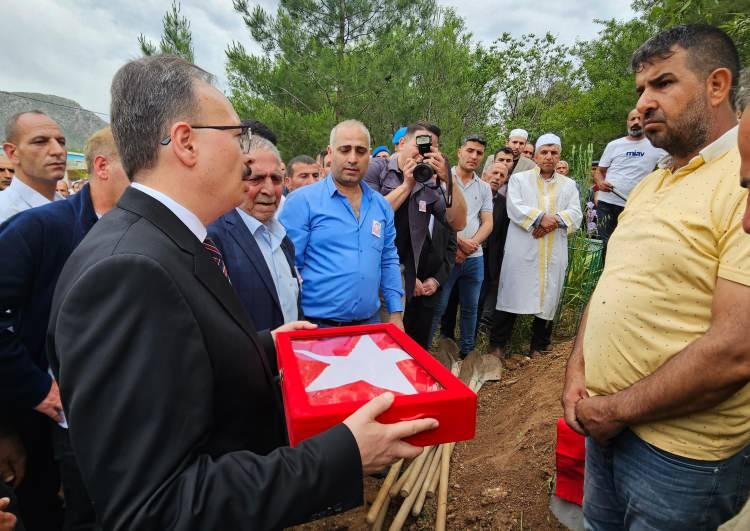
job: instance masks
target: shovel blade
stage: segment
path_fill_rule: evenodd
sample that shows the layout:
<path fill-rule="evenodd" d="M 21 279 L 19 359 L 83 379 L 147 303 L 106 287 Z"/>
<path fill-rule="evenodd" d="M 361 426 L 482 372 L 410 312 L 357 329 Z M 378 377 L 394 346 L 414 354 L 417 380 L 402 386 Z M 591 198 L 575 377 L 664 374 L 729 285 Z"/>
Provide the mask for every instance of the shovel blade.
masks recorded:
<path fill-rule="evenodd" d="M 445 351 L 443 340 L 439 344 L 438 349 L 434 352 L 433 357 L 449 370 L 453 369 L 452 368 L 452 360 L 448 353 Z"/>
<path fill-rule="evenodd" d="M 477 372 L 480 361 L 479 354 L 475 351 L 471 351 L 461 364 L 459 375 L 459 379 L 468 386 L 471 387 L 477 378 Z"/>
<path fill-rule="evenodd" d="M 493 355 L 488 355 L 486 354 L 481 356 L 478 374 L 479 380 L 483 383 L 490 381 L 498 381 L 502 378 L 503 370 L 502 364 L 499 358 Z"/>

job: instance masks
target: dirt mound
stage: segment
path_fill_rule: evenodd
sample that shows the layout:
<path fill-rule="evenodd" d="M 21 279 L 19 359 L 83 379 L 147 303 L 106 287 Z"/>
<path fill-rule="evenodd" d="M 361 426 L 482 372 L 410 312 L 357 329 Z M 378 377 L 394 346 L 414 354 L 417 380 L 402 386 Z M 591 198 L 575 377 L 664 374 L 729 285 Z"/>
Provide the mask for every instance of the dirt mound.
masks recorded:
<path fill-rule="evenodd" d="M 553 352 L 514 371 L 505 373 L 502 382 L 485 384 L 479 394 L 476 438 L 471 441 L 457 445 L 452 459 L 448 508 L 448 529 L 503 530 L 549 530 L 564 529 L 548 510 L 554 472 L 555 422 L 562 412 L 559 400 L 562 389 L 565 364 L 572 343 L 567 342 L 555 345 Z M 375 497 L 382 481 L 367 477 L 365 484 L 366 507 L 296 528 L 300 530 L 364 530 L 366 510 Z M 433 529 L 435 520 L 435 498 L 428 500 L 419 518 L 410 518 L 403 528 L 411 530 Z M 390 522 L 399 506 L 398 500 L 393 500 L 386 523 Z"/>

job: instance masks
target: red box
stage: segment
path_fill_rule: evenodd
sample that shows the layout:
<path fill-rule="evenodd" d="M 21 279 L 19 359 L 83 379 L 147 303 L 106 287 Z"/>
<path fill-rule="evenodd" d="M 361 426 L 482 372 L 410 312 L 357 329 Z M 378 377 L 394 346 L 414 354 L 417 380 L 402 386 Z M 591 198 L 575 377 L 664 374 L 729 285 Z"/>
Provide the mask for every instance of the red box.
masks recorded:
<path fill-rule="evenodd" d="M 578 505 L 582 505 L 584 482 L 585 454 L 585 438 L 571 429 L 565 422 L 564 418 L 559 418 L 557 422 L 556 469 L 556 496 Z"/>
<path fill-rule="evenodd" d="M 423 418 L 436 418 L 440 424 L 437 429 L 420 433 L 406 440 L 412 444 L 422 446 L 472 439 L 475 435 L 476 415 L 476 394 L 472 391 L 406 334 L 392 324 L 376 324 L 278 333 L 276 337 L 277 352 L 286 420 L 290 442 L 292 446 L 341 422 L 370 399 L 389 390 L 396 396 L 393 405 L 377 419 L 386 423 Z"/>

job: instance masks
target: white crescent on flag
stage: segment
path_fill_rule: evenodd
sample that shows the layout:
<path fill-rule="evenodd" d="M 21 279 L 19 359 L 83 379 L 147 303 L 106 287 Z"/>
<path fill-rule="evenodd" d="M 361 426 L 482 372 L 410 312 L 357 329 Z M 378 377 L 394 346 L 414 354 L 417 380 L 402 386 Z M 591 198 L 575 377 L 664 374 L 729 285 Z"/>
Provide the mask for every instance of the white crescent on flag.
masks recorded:
<path fill-rule="evenodd" d="M 305 350 L 294 350 L 299 354 L 328 365 L 305 389 L 309 392 L 335 388 L 352 383 L 363 381 L 377 387 L 394 391 L 406 395 L 419 393 L 396 364 L 400 361 L 412 359 L 406 352 L 397 348 L 391 348 L 381 349 L 369 335 L 362 335 L 348 356 L 321 355 Z"/>

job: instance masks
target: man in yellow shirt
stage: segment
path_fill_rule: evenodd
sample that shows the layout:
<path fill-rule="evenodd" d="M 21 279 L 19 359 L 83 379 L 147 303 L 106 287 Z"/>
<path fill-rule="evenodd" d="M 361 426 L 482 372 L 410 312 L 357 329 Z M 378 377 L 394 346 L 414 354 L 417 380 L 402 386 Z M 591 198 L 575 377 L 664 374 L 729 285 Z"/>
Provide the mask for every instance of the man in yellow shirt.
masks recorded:
<path fill-rule="evenodd" d="M 636 50 L 632 62 L 639 98 L 636 107 L 643 116 L 645 133 L 654 146 L 665 149 L 672 157 L 672 164 L 647 176 L 633 191 L 610 241 L 606 266 L 586 312 L 568 365 L 562 401 L 568 425 L 587 436 L 584 511 L 587 529 L 713 530 L 740 510 L 750 490 L 750 290 L 750 240 L 742 231 L 742 218 L 748 194 L 739 187 L 737 132 L 732 95 L 740 67 L 735 45 L 721 30 L 703 25 L 682 25 L 663 31 Z"/>

